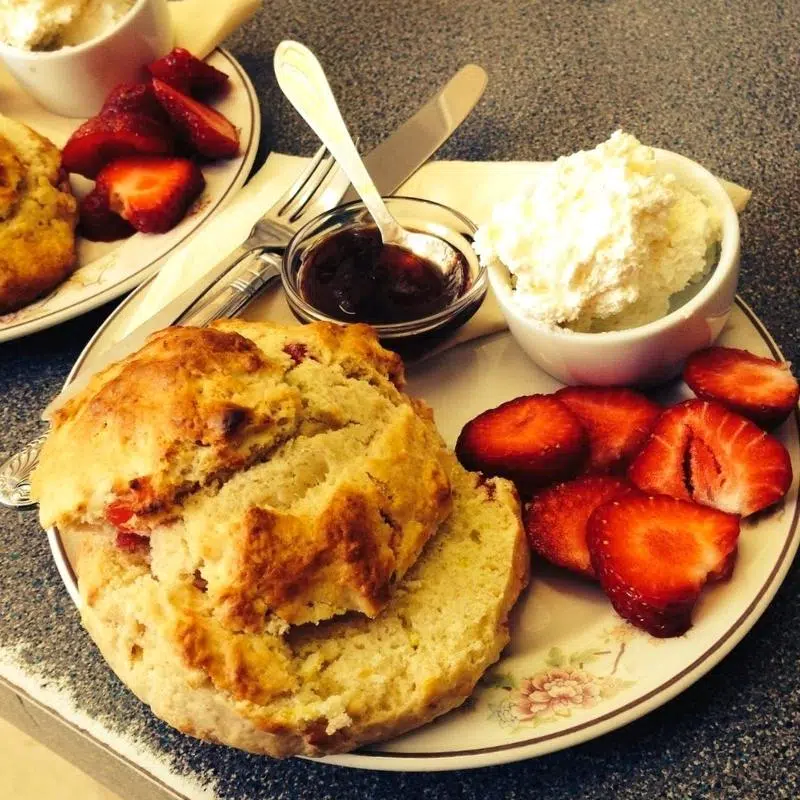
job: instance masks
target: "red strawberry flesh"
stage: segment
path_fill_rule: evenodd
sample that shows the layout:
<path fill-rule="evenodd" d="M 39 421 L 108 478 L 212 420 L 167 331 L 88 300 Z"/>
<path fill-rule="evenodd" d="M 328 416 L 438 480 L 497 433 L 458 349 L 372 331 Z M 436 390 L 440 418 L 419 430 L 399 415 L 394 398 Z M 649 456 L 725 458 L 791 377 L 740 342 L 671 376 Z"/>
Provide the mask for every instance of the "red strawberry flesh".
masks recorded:
<path fill-rule="evenodd" d="M 223 91 L 228 86 L 229 78 L 225 73 L 197 58 L 188 51 L 182 48 L 175 48 L 165 56 L 149 64 L 147 68 L 152 76 L 184 93 L 197 97 L 203 97 Z"/>
<path fill-rule="evenodd" d="M 769 429 L 782 423 L 797 405 L 800 394 L 800 384 L 791 373 L 787 364 L 760 357 L 740 349 L 713 347 L 695 353 L 687 360 L 684 370 L 684 379 L 699 398 L 718 402 L 735 412 L 747 417 L 762 427 Z"/>
<path fill-rule="evenodd" d="M 792 470 L 789 454 L 780 441 L 765 433 L 752 422 L 716 403 L 699 400 L 690 400 L 666 410 L 659 419 L 648 442 L 631 465 L 628 474 L 632 482 L 645 492 L 667 494 L 677 498 L 695 501 L 730 513 L 747 516 L 774 504 L 786 494 L 792 482 Z"/>
<path fill-rule="evenodd" d="M 125 112 L 136 113 L 153 118 L 162 123 L 167 122 L 168 118 L 156 97 L 151 82 L 145 83 L 122 83 L 115 87 L 108 96 L 100 112 L 100 116 L 116 113 Z"/>
<path fill-rule="evenodd" d="M 110 209 L 107 196 L 103 193 L 93 190 L 80 201 L 80 221 L 79 232 L 81 236 L 92 241 L 110 242 L 129 237 L 136 232 L 135 228 Z"/>
<path fill-rule="evenodd" d="M 157 120 L 140 113 L 114 111 L 92 118 L 78 128 L 69 139 L 62 152 L 63 167 L 69 172 L 80 174 L 93 180 L 106 164 L 118 158 L 137 154 L 162 155 L 171 153 L 173 148 L 173 136 L 169 128 Z"/>
<path fill-rule="evenodd" d="M 601 475 L 582 477 L 544 489 L 536 495 L 525 509 L 524 518 L 526 532 L 532 549 L 549 562 L 589 577 L 596 577 L 587 543 L 587 521 L 596 508 L 614 498 L 637 490 L 623 478 Z"/>
<path fill-rule="evenodd" d="M 577 475 L 585 457 L 587 445 L 585 429 L 575 415 L 561 402 L 549 395 L 532 395 L 517 398 L 483 413 L 465 425 L 456 444 L 456 455 L 467 469 L 480 471 L 491 476 L 499 475 L 515 481 L 523 492 Z"/>
<path fill-rule="evenodd" d="M 171 229 L 182 219 L 190 205 L 201 193 L 206 183 L 198 166 L 188 159 L 174 158 L 132 157 L 114 161 L 102 170 L 97 179 L 97 191 L 105 194 L 109 199 L 109 206 L 140 231 L 150 233 L 160 233 Z"/>
<path fill-rule="evenodd" d="M 677 636 L 689 629 L 693 610 L 702 588 L 709 581 L 728 579 L 733 570 L 739 533 L 739 519 L 733 515 L 670 497 L 634 494 L 613 500 L 597 508 L 589 518 L 587 539 L 593 565 L 602 586 L 620 616 L 657 637 Z"/>
<path fill-rule="evenodd" d="M 153 85 L 156 96 L 170 118 L 175 128 L 186 143 L 197 153 L 207 158 L 230 158 L 238 154 L 239 144 L 238 131 L 226 117 L 210 107 L 184 94 L 160 80 L 154 78 Z"/>
<path fill-rule="evenodd" d="M 555 394 L 581 421 L 587 430 L 589 441 L 589 461 L 586 469 L 591 472 L 623 472 L 645 443 L 663 409 L 643 395 L 630 389 L 617 388 L 568 387 Z"/>

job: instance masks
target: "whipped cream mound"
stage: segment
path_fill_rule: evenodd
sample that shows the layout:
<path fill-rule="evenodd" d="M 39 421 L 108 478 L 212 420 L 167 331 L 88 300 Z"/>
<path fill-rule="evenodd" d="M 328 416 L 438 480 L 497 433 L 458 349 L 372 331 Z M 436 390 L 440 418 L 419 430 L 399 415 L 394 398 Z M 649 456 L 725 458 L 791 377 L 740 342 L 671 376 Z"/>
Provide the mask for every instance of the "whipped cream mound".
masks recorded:
<path fill-rule="evenodd" d="M 560 158 L 549 169 L 516 196 L 496 206 L 488 223 L 480 227 L 475 236 L 475 249 L 484 265 L 499 259 L 513 276 L 513 300 L 528 318 L 547 325 L 588 332 L 633 328 L 659 318 L 669 312 L 670 298 L 704 276 L 721 231 L 720 218 L 706 200 L 679 183 L 675 176 L 657 171 L 654 151 L 626 132 L 616 131 L 608 140 L 591 150 Z"/>
<path fill-rule="evenodd" d="M 29 50 L 52 50 L 67 46 L 74 46 L 91 40 L 106 32 L 124 17 L 133 7 L 135 0 L 0 0 L 0 40 L 13 47 Z"/>

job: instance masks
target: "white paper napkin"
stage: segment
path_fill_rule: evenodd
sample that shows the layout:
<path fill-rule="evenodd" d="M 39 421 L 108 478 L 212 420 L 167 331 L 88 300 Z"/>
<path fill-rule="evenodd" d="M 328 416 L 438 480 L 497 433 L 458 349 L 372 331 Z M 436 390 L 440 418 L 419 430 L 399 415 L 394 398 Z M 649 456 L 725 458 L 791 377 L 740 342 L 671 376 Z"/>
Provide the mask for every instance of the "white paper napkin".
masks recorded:
<path fill-rule="evenodd" d="M 290 185 L 305 167 L 308 159 L 273 152 L 261 169 L 228 205 L 202 228 L 187 245 L 166 262 L 119 335 L 120 339 L 173 299 L 245 239 L 254 223 Z M 434 161 L 425 165 L 400 188 L 397 193 L 433 200 L 456 209 L 479 225 L 488 218 L 492 208 L 498 201 L 506 198 L 548 165 L 542 162 L 478 162 Z M 491 290 L 480 309 L 471 320 L 437 348 L 437 352 L 462 342 L 502 330 L 507 326 Z M 243 315 L 249 319 L 269 319 L 277 321 L 296 322 L 279 290 L 273 290 L 252 304 Z M 745 208 L 751 193 L 738 185 L 722 180 L 738 212 Z"/>
<path fill-rule="evenodd" d="M 169 3 L 175 34 L 175 45 L 187 49 L 199 58 L 205 58 L 215 47 L 254 15 L 261 5 L 263 0 L 176 0 Z"/>

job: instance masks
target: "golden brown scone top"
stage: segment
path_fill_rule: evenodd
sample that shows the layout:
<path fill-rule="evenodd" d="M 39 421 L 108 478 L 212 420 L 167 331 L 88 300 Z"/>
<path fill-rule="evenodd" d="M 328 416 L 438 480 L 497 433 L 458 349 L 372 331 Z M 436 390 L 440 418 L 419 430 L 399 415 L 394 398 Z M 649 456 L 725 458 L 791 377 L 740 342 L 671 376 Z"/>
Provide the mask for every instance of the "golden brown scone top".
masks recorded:
<path fill-rule="evenodd" d="M 61 166 L 60 151 L 47 139 L 26 126 L 0 115 L 0 313 L 6 313 L 26 305 L 64 280 L 74 268 L 76 255 L 74 233 L 78 216 L 77 204 Z"/>
<path fill-rule="evenodd" d="M 426 409 L 402 394 L 403 374 L 401 359 L 380 347 L 368 326 L 289 326 L 228 320 L 205 329 L 171 328 L 154 335 L 138 353 L 106 369 L 57 412 L 32 483 L 43 525 L 87 525 L 113 533 L 112 523 L 143 536 L 168 528 L 171 535 L 152 538 L 160 545 L 146 554 L 154 574 L 196 576 L 230 630 L 261 630 L 272 613 L 289 624 L 325 619 L 351 609 L 375 616 L 388 600 L 390 587 L 413 563 L 450 508 L 450 489 L 444 464 L 445 450 Z"/>

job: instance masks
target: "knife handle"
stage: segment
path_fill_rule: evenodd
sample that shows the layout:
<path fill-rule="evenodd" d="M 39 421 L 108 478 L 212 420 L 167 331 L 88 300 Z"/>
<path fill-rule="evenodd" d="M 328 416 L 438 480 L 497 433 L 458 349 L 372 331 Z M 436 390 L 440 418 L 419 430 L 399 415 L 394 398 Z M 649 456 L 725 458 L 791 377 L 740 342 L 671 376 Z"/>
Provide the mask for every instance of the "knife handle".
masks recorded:
<path fill-rule="evenodd" d="M 215 320 L 234 316 L 262 290 L 280 276 L 281 256 L 275 253 L 266 251 L 253 251 L 252 255 L 231 275 L 225 285 L 207 299 L 195 304 L 180 317 L 176 324 L 203 327 Z"/>

